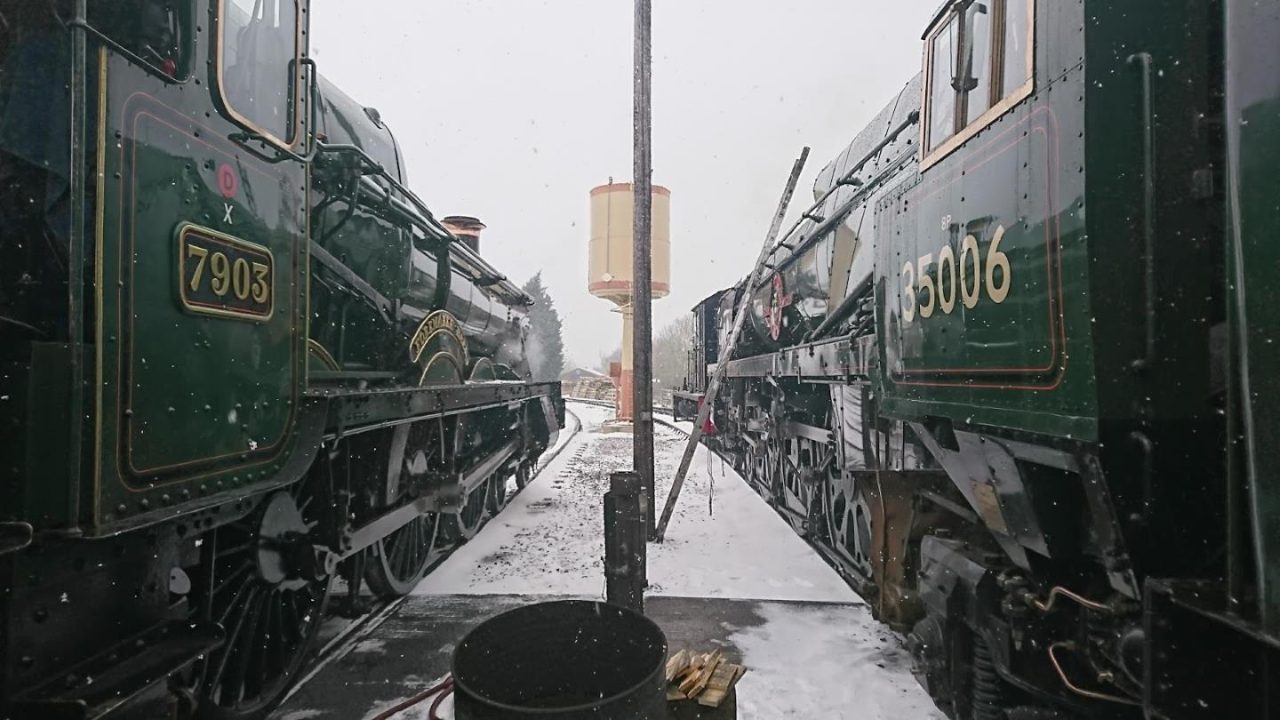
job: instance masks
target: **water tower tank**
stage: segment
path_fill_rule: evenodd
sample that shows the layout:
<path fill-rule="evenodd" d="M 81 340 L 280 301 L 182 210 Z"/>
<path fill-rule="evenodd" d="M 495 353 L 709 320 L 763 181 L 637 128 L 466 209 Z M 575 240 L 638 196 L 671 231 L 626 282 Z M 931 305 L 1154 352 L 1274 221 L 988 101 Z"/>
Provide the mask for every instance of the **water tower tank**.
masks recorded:
<path fill-rule="evenodd" d="M 588 276 L 589 293 L 621 305 L 629 304 L 632 290 L 633 210 L 633 191 L 631 183 L 613 183 L 592 188 L 591 193 L 591 227 Z M 652 255 L 652 297 L 656 299 L 667 296 L 670 290 L 670 191 L 665 187 L 654 185 L 652 189 L 652 228 L 651 233 Z"/>

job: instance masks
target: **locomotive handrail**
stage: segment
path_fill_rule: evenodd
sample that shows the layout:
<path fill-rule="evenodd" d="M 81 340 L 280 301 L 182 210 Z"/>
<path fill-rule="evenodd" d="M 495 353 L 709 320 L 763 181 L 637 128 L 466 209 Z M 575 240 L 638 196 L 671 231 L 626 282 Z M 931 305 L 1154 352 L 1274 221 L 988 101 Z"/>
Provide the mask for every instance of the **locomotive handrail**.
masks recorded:
<path fill-rule="evenodd" d="M 83 30 L 89 35 L 135 64 L 152 70 L 167 83 L 174 84 L 182 82 L 178 79 L 159 72 L 154 63 L 144 58 L 121 44 L 93 26 L 87 19 L 78 19 L 64 20 L 55 9 L 51 8 L 54 17 L 64 29 L 76 29 Z"/>
<path fill-rule="evenodd" d="M 870 277 L 853 288 L 834 310 L 829 313 L 822 323 L 805 335 L 803 340 L 807 342 L 821 337 L 834 326 L 844 321 L 844 319 L 854 312 L 857 308 L 866 298 L 871 285 Z"/>
<path fill-rule="evenodd" d="M 890 144 L 906 129 L 918 123 L 920 115 L 919 110 L 913 110 L 899 125 L 890 130 L 882 140 L 878 143 L 836 181 L 832 185 L 814 204 L 810 206 L 769 251 L 769 257 L 773 256 L 779 247 L 783 247 L 793 234 L 803 225 L 804 221 L 821 217 L 813 214 L 841 187 L 851 185 L 860 185 L 864 184 L 853 176 Z M 824 220 L 814 220 L 819 223 Z"/>
<path fill-rule="evenodd" d="M 1156 330 L 1155 326 L 1156 308 L 1156 285 L 1155 246 L 1153 222 L 1154 204 L 1153 80 L 1152 75 L 1152 57 L 1150 53 L 1142 52 L 1128 56 L 1127 64 L 1139 66 L 1141 73 L 1141 143 L 1143 180 L 1142 215 L 1141 225 L 1144 269 L 1143 280 L 1145 318 L 1144 357 L 1131 363 L 1134 369 L 1141 370 L 1149 368 L 1155 360 Z"/>
<path fill-rule="evenodd" d="M 311 163 L 316 157 L 318 143 L 316 139 L 318 84 L 318 67 L 312 58 L 303 58 L 299 60 L 290 60 L 288 64 L 292 72 L 295 64 L 307 66 L 310 70 L 308 77 L 309 87 L 307 97 L 309 117 L 309 124 L 305 134 L 304 153 L 298 154 L 289 149 L 272 144 L 261 134 L 246 130 L 228 135 L 228 139 L 237 144 L 259 159 L 269 164 L 276 164 L 290 159 L 305 165 Z M 258 142 L 268 146 L 274 155 L 268 155 L 252 146 L 250 142 Z"/>
<path fill-rule="evenodd" d="M 330 154 L 353 156 L 362 163 L 362 170 L 366 170 L 360 180 L 359 189 L 370 194 L 373 198 L 391 210 L 401 219 L 420 230 L 431 239 L 449 244 L 450 251 L 472 275 L 472 279 L 481 285 L 504 285 L 503 290 L 522 304 L 531 304 L 532 299 L 504 275 L 464 244 L 457 243 L 454 235 L 435 219 L 434 215 L 421 199 L 388 173 L 384 166 L 370 156 L 362 149 L 353 145 L 327 144 L 319 141 L 317 148 L 317 155 Z M 371 176 L 381 177 L 387 183 L 390 189 L 381 186 L 373 180 Z M 403 198 L 395 197 L 398 192 Z"/>
<path fill-rule="evenodd" d="M 783 269 L 798 259 L 804 249 L 820 240 L 828 234 L 864 200 L 867 194 L 879 187 L 884 180 L 898 172 L 902 163 L 910 156 L 906 156 L 902 161 L 887 168 L 867 182 L 858 182 L 859 189 L 842 205 L 832 213 L 807 237 L 795 246 L 787 246 L 793 248 L 793 253 L 775 264 L 766 262 L 765 266 L 772 271 Z M 766 283 L 767 278 L 762 278 L 752 291 L 762 288 Z"/>

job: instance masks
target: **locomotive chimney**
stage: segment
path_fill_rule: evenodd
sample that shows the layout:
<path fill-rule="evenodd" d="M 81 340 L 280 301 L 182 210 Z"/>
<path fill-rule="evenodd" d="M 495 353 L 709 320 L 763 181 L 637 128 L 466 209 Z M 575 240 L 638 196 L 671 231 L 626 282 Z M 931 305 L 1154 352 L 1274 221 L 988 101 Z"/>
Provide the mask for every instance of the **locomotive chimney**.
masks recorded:
<path fill-rule="evenodd" d="M 479 254 L 480 232 L 487 226 L 477 218 L 470 216 L 455 215 L 444 217 L 441 221 L 444 226 L 472 250 Z"/>

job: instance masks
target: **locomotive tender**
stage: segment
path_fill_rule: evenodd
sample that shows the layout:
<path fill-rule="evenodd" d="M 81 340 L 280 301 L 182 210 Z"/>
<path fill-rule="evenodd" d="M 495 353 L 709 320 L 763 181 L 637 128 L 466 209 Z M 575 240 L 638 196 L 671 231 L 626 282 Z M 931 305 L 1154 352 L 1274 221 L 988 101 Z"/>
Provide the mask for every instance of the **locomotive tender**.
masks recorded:
<path fill-rule="evenodd" d="M 677 411 L 691 415 L 714 367 L 727 364 L 710 442 L 846 576 L 884 622 L 909 633 L 917 676 L 945 713 L 962 720 L 1099 717 L 1268 718 L 1280 714 L 1280 507 L 1275 287 L 1280 205 L 1280 4 L 1245 0 L 1116 3 L 1099 0 L 947 0 L 924 32 L 924 68 L 816 180 L 817 203 L 773 251 L 758 282 L 715 293 L 695 308 L 695 371 Z M 732 358 L 723 351 L 741 293 L 749 293 L 749 320 Z"/>
<path fill-rule="evenodd" d="M 336 576 L 355 594 L 363 581 L 383 598 L 406 594 L 447 547 L 471 537 L 507 500 L 509 478 L 521 486 L 564 422 L 559 383 L 530 383 L 524 349 L 529 298 L 481 257 L 471 221 L 456 238 L 409 190 L 397 141 L 375 110 L 361 106 L 322 78 L 308 55 L 308 0 L 159 0 L 18 2 L 0 1 L 0 610 L 0 718 L 262 718 L 286 692 L 308 654 Z"/>

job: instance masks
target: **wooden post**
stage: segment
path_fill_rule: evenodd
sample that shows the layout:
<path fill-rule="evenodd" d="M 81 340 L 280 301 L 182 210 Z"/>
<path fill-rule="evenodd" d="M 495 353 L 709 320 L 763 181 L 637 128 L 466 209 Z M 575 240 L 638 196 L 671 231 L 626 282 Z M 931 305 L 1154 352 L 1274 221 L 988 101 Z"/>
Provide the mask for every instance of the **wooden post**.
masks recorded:
<path fill-rule="evenodd" d="M 604 509 L 606 602 L 643 613 L 643 592 L 645 584 L 647 557 L 645 522 L 642 511 L 642 490 L 639 477 L 633 472 L 616 472 L 610 475 L 610 489 L 604 496 Z"/>

